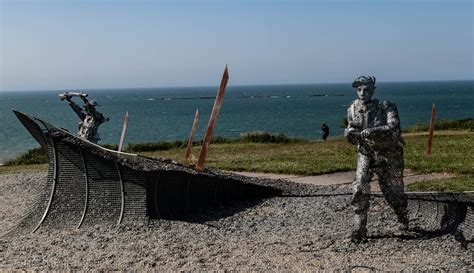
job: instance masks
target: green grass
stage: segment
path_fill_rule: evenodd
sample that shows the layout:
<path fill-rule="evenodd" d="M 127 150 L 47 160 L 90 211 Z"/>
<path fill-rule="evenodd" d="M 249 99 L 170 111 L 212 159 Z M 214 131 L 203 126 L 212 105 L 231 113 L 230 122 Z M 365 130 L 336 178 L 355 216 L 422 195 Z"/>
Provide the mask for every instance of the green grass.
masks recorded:
<path fill-rule="evenodd" d="M 406 186 L 407 191 L 428 191 L 443 192 L 448 191 L 452 192 L 473 191 L 474 189 L 474 175 L 467 175 L 446 179 L 435 180 L 429 181 L 423 181 L 411 184 Z"/>
<path fill-rule="evenodd" d="M 242 171 L 310 175 L 314 175 L 344 171 L 355 170 L 357 153 L 356 147 L 347 143 L 343 138 L 325 141 L 303 141 L 286 144 L 242 143 L 210 145 L 206 163 L 208 167 L 234 171 Z M 405 135 L 405 167 L 419 173 L 446 172 L 456 174 L 456 178 L 419 183 L 410 186 L 409 190 L 465 191 L 474 190 L 474 133 L 445 132 L 441 135 L 435 135 L 431 157 L 426 156 L 427 135 L 411 134 Z M 143 153 L 145 155 L 172 159 L 179 162 L 183 162 L 184 149 L 172 149 L 167 151 Z M 197 157 L 199 153 L 200 147 L 194 147 L 192 153 Z"/>
<path fill-rule="evenodd" d="M 319 141 L 303 141 L 285 144 L 263 143 L 238 143 L 230 144 L 210 145 L 206 162 L 206 166 L 213 168 L 238 171 L 264 172 L 308 175 L 312 175 L 350 170 L 355 168 L 355 149 L 341 139 L 337 139 L 325 142 Z M 165 158 L 170 158 L 179 162 L 183 161 L 184 149 L 174 149 L 167 151 L 144 153 L 144 155 Z M 194 147 L 191 152 L 197 157 L 201 147 Z"/>
<path fill-rule="evenodd" d="M 27 173 L 34 172 L 40 172 L 45 171 L 49 168 L 47 164 L 34 164 L 32 165 L 27 165 L 7 166 L 0 166 L 0 174 L 12 173 L 29 172 Z"/>
<path fill-rule="evenodd" d="M 210 145 L 206 163 L 208 167 L 239 171 L 247 171 L 309 175 L 329 173 L 340 171 L 355 170 L 356 164 L 356 147 L 347 143 L 343 138 L 324 141 L 304 141 L 286 144 L 242 143 Z M 418 173 L 445 172 L 460 174 L 474 174 L 474 133 L 467 133 L 463 134 L 435 136 L 433 143 L 432 156 L 428 158 L 425 153 L 427 141 L 427 137 L 422 135 L 409 135 L 404 138 L 406 142 L 404 155 L 406 168 L 411 169 Z M 184 149 L 172 149 L 167 151 L 141 153 L 147 156 L 170 158 L 179 162 L 183 161 Z M 198 155 L 200 147 L 193 147 L 193 155 Z"/>
<path fill-rule="evenodd" d="M 465 175 L 470 174 L 474 174 L 474 133 L 465 133 L 467 134 L 455 135 L 445 135 L 435 136 L 433 141 L 432 156 L 428 158 L 425 153 L 427 142 L 427 136 L 414 136 L 406 137 L 405 156 L 405 161 L 406 167 L 411 169 L 419 173 L 442 172 L 447 172 Z"/>
<path fill-rule="evenodd" d="M 350 145 L 342 137 L 325 141 L 313 141 L 295 140 L 288 143 L 257 143 L 234 141 L 227 143 L 223 141 L 219 142 L 224 144 L 210 144 L 206 163 L 207 167 L 236 171 L 262 172 L 305 175 L 314 175 L 344 171 L 355 170 L 357 153 L 355 145 Z M 431 158 L 427 157 L 425 153 L 427 142 L 427 136 L 422 134 L 405 134 L 405 167 L 419 173 L 446 172 L 456 174 L 456 178 L 437 181 L 419 183 L 414 189 L 420 187 L 426 190 L 452 191 L 465 190 L 474 190 L 474 133 L 466 132 L 447 132 L 435 134 Z M 150 152 L 138 152 L 143 155 L 172 159 L 179 162 L 184 162 L 184 149 L 180 146 L 166 150 Z M 197 157 L 200 150 L 200 146 L 192 148 L 192 154 Z M 0 167 L 0 173 L 14 170 L 6 167 Z"/>

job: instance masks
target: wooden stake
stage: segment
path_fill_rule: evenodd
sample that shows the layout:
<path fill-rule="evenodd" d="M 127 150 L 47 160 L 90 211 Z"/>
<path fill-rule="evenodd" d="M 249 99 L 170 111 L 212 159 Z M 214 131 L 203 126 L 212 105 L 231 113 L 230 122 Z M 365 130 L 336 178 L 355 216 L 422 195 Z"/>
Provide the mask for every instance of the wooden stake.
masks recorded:
<path fill-rule="evenodd" d="M 218 90 L 213 108 L 209 121 L 208 126 L 200 153 L 197 165 L 196 164 L 196 169 L 201 171 L 204 169 L 204 165 L 207 154 L 208 149 L 212 136 L 213 131 L 220 109 L 225 91 L 226 86 L 229 78 L 227 65 L 226 66 L 222 78 L 220 86 Z"/>
<path fill-rule="evenodd" d="M 120 138 L 118 147 L 118 151 L 121 152 L 122 150 L 123 143 L 125 135 L 126 129 L 127 131 L 128 123 L 128 110 L 125 115 L 124 122 Z"/>
<path fill-rule="evenodd" d="M 431 156 L 432 152 L 432 144 L 434 131 L 435 123 L 436 108 L 434 103 L 433 102 L 432 109 L 431 118 L 430 122 L 429 135 L 428 143 L 427 152 L 426 151 L 427 156 Z"/>
<path fill-rule="evenodd" d="M 190 155 L 191 149 L 193 142 L 194 137 L 198 122 L 199 117 L 199 113 L 198 108 L 195 113 L 194 119 L 192 127 L 188 140 L 188 142 L 185 153 L 185 157 L 184 157 L 186 161 L 188 160 Z"/>

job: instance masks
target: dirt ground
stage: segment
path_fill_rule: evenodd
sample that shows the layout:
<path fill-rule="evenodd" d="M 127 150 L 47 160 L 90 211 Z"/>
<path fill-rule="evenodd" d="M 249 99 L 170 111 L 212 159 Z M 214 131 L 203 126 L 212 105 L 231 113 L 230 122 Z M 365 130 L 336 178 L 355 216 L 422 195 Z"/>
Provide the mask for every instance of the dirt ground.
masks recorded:
<path fill-rule="evenodd" d="M 349 204 L 349 196 L 313 197 L 280 197 L 245 203 L 192 215 L 182 221 L 154 220 L 146 224 L 126 225 L 118 228 L 109 226 L 96 226 L 67 230 L 40 230 L 36 233 L 19 236 L 3 236 L 0 240 L 0 270 L 159 270 L 337 270 L 455 270 L 474 271 L 473 253 L 474 247 L 471 243 L 466 249 L 450 234 L 435 237 L 401 236 L 393 232 L 396 226 L 395 216 L 382 198 L 372 201 L 369 219 L 369 241 L 364 244 L 352 244 L 348 238 L 352 225 L 353 212 Z M 0 175 L 0 233 L 15 227 L 15 223 L 32 203 L 46 177 L 45 173 Z M 348 187 L 331 186 L 319 187 L 310 185 L 318 193 L 348 192 Z"/>

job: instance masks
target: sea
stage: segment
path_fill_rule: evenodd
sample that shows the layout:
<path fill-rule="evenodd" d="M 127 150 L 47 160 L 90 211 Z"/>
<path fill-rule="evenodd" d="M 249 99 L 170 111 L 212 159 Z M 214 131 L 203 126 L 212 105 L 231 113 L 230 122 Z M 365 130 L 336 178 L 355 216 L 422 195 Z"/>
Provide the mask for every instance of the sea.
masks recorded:
<path fill-rule="evenodd" d="M 88 98 L 93 99 L 100 105 L 96 109 L 111 119 L 99 127 L 101 143 L 114 144 L 118 143 L 123 124 L 125 112 L 129 112 L 129 124 L 124 143 L 149 142 L 167 140 L 185 140 L 189 134 L 196 109 L 200 112 L 199 124 L 196 134 L 196 139 L 203 138 L 214 102 L 218 86 L 200 87 L 145 88 L 111 89 L 24 91 L 0 92 L 0 164 L 14 158 L 28 150 L 39 146 L 17 119 L 11 110 L 14 109 L 43 119 L 56 126 L 77 132 L 79 119 L 66 102 L 60 100 L 58 94 L 67 91 L 81 91 L 89 94 Z M 261 130 L 277 134 L 282 133 L 288 136 L 314 140 L 321 139 L 322 134 L 320 127 L 324 122 L 330 127 L 330 137 L 337 137 L 343 134 L 342 124 L 348 105 L 356 98 L 356 94 L 350 83 L 326 84 L 228 86 L 226 92 L 214 132 L 214 136 L 238 138 L 242 132 Z M 417 123 L 429 123 L 433 102 L 437 109 L 437 119 L 462 119 L 474 117 L 474 80 L 464 81 L 399 82 L 378 82 L 374 98 L 393 101 L 398 106 L 402 129 Z M 81 103 L 80 98 L 73 98 L 77 103 Z"/>

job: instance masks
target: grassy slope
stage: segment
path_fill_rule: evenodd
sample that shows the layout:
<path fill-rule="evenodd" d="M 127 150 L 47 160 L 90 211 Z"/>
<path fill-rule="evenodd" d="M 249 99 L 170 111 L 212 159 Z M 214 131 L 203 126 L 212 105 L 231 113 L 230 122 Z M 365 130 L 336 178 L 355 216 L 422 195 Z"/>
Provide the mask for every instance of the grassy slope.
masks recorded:
<path fill-rule="evenodd" d="M 439 191 L 443 192 L 444 191 L 455 192 L 470 191 L 474 191 L 474 175 L 463 175 L 465 176 L 453 177 L 455 178 L 437 180 L 429 181 L 423 181 L 408 185 L 406 187 L 408 191 Z"/>
<path fill-rule="evenodd" d="M 347 143 L 343 138 L 326 141 L 313 141 L 285 144 L 271 144 L 245 143 L 210 145 L 207 162 L 208 167 L 240 171 L 249 171 L 308 175 L 327 173 L 339 171 L 354 170 L 356 165 L 356 147 Z M 459 174 L 474 174 L 474 133 L 455 134 L 451 135 L 446 133 L 435 137 L 433 145 L 433 155 L 428 158 L 425 154 L 427 139 L 425 135 L 405 135 L 405 161 L 406 167 L 420 173 L 441 172 L 451 172 Z M 184 153 L 184 149 L 174 149 L 165 151 L 142 153 L 145 155 L 173 159 L 181 163 Z M 200 147 L 193 147 L 193 155 L 198 155 Z"/>
<path fill-rule="evenodd" d="M 279 173 L 306 175 L 313 175 L 340 171 L 355 170 L 356 164 L 356 147 L 349 144 L 343 139 L 333 139 L 325 142 L 318 141 L 284 144 L 266 144 L 246 143 L 211 145 L 208 156 L 207 167 L 238 171 L 245 171 Z M 445 172 L 455 173 L 458 177 L 454 178 L 413 184 L 408 188 L 412 190 L 463 191 L 474 190 L 474 133 L 458 132 L 444 132 L 435 135 L 433 146 L 433 154 L 430 158 L 425 155 L 427 140 L 426 134 L 408 134 L 404 136 L 406 141 L 404 158 L 406 167 L 420 173 Z M 183 161 L 183 149 L 174 149 L 167 151 L 145 153 L 145 155 L 166 158 L 171 158 L 179 162 Z M 194 155 L 198 155 L 200 147 L 196 147 L 192 149 Z"/>
<path fill-rule="evenodd" d="M 474 133 L 465 133 L 467 134 L 439 135 L 435 136 L 433 143 L 432 157 L 427 157 L 425 154 L 426 145 L 427 141 L 427 137 L 422 135 L 410 137 L 407 138 L 407 144 L 405 148 L 405 154 L 406 166 L 411 169 L 421 173 L 434 172 L 451 172 L 459 174 L 474 174 Z"/>
<path fill-rule="evenodd" d="M 28 165 L 8 166 L 0 166 L 0 174 L 11 173 L 30 172 L 38 172 L 45 171 L 49 168 L 47 164 L 35 164 L 33 165 Z"/>
<path fill-rule="evenodd" d="M 457 177 L 449 179 L 419 182 L 408 186 L 408 190 L 419 191 L 417 190 L 430 191 L 474 191 L 474 133 L 466 133 L 468 134 L 439 135 L 434 138 L 432 157 L 428 157 L 423 154 L 426 144 L 427 137 L 424 135 L 420 135 L 408 138 L 408 142 L 405 148 L 405 154 L 406 166 L 411 169 L 420 173 L 441 172 L 448 172 L 455 173 Z"/>
<path fill-rule="evenodd" d="M 206 166 L 215 168 L 238 171 L 247 171 L 309 175 L 327 173 L 331 173 L 339 171 L 350 170 L 355 168 L 355 150 L 343 140 L 332 140 L 324 143 L 317 141 L 283 144 L 245 143 L 210 145 Z M 171 158 L 179 162 L 183 159 L 184 149 L 174 149 L 172 150 L 148 153 L 144 153 L 145 155 L 166 158 Z M 192 153 L 198 156 L 201 147 L 194 147 Z"/>
<path fill-rule="evenodd" d="M 281 144 L 249 143 L 211 144 L 205 166 L 227 170 L 280 173 L 306 175 L 313 175 L 341 171 L 354 170 L 356 165 L 356 148 L 341 138 L 327 141 L 305 141 L 293 143 Z M 443 172 L 456 173 L 458 177 L 440 181 L 419 183 L 409 186 L 411 190 L 423 189 L 428 190 L 474 190 L 474 133 L 456 131 L 458 132 L 436 132 L 433 144 L 433 154 L 430 158 L 425 155 L 427 139 L 426 133 L 405 134 L 405 167 L 420 173 Z M 141 153 L 145 155 L 166 158 L 171 158 L 179 162 L 183 162 L 184 149 L 177 148 L 165 151 Z M 25 168 L 20 166 L 0 167 L 0 173 L 9 172 L 16 172 Z M 45 164 L 25 167 L 33 170 L 46 170 Z M 192 153 L 197 156 L 201 147 L 194 147 Z"/>

